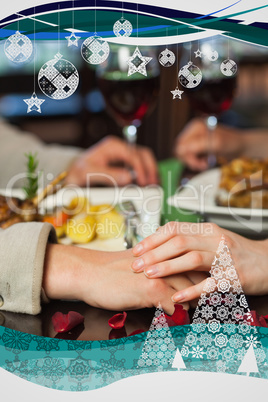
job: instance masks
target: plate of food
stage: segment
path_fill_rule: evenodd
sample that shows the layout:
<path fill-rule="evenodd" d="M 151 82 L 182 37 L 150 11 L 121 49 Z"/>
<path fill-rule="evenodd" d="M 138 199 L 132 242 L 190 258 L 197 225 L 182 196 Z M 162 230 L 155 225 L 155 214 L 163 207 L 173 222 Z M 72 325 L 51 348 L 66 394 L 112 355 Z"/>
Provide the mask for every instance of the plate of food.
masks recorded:
<path fill-rule="evenodd" d="M 130 185 L 123 188 L 117 187 L 100 187 L 82 188 L 75 186 L 64 186 L 59 189 L 59 182 L 64 179 L 65 174 L 63 173 L 45 188 L 41 190 L 32 198 L 25 199 L 24 189 L 0 190 L 0 227 L 4 229 L 16 223 L 31 221 L 41 221 L 50 223 L 55 227 L 59 243 L 66 244 L 72 244 L 82 247 L 107 251 L 117 251 L 134 246 L 137 241 L 152 234 L 159 227 L 163 196 L 161 186 L 152 186 L 141 188 L 136 185 Z"/>
<path fill-rule="evenodd" d="M 261 161 L 244 158 L 236 159 L 220 168 L 212 169 L 197 175 L 192 179 L 181 189 L 168 199 L 168 204 L 174 206 L 182 215 L 184 211 L 189 211 L 199 213 L 207 220 L 215 223 L 222 227 L 238 232 L 242 234 L 254 236 L 263 235 L 268 232 L 268 160 Z"/>

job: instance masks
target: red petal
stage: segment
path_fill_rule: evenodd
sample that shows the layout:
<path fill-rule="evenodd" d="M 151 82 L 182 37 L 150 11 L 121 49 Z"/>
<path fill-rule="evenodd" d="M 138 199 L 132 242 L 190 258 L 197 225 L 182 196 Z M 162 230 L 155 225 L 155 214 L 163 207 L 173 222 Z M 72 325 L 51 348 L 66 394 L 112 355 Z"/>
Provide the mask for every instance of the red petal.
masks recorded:
<path fill-rule="evenodd" d="M 56 312 L 52 317 L 52 321 L 54 329 L 57 333 L 70 331 L 71 329 L 84 322 L 84 317 L 80 314 L 76 312 L 72 311 L 71 311 L 67 313 L 69 314 L 64 314 L 60 312 Z"/>
<path fill-rule="evenodd" d="M 189 316 L 188 311 L 183 309 L 183 306 L 179 304 L 175 304 L 175 310 L 172 316 L 165 314 L 167 321 L 168 325 L 170 326 L 181 325 L 185 325 L 190 324 L 190 320 Z"/>
<path fill-rule="evenodd" d="M 127 313 L 125 312 L 121 313 L 115 315 L 108 320 L 108 323 L 111 328 L 118 329 L 123 328 L 127 317 Z"/>
<path fill-rule="evenodd" d="M 265 320 L 265 316 L 259 316 L 257 312 L 255 310 L 251 310 L 253 311 L 250 311 L 251 316 L 253 320 L 252 322 L 251 320 L 251 325 L 256 326 L 264 327 L 268 327 L 268 326 Z M 246 319 L 248 318 L 246 317 L 245 317 Z"/>
<path fill-rule="evenodd" d="M 138 329 L 132 332 L 132 333 L 128 335 L 129 337 L 132 336 L 145 332 L 146 331 L 142 329 Z"/>
<path fill-rule="evenodd" d="M 123 327 L 124 328 L 116 329 L 112 329 L 109 334 L 109 340 L 113 339 L 117 339 L 125 337 L 127 337 L 127 334 L 125 328 Z"/>

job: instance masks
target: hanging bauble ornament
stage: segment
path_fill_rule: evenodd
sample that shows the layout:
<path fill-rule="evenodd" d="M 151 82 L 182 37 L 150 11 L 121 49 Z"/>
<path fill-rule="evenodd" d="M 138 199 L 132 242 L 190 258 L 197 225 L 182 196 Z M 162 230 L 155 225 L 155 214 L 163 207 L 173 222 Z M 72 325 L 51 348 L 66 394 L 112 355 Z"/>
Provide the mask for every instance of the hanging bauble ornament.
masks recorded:
<path fill-rule="evenodd" d="M 187 88 L 193 88 L 199 85 L 202 79 L 202 73 L 200 69 L 190 61 L 189 61 L 187 65 L 185 65 L 181 68 L 179 72 L 178 77 L 180 84 Z"/>
<path fill-rule="evenodd" d="M 174 64 L 176 59 L 175 55 L 172 51 L 167 48 L 159 54 L 158 59 L 160 64 L 165 67 L 169 67 L 173 65 Z"/>
<path fill-rule="evenodd" d="M 230 59 L 227 59 L 223 61 L 220 66 L 220 69 L 223 75 L 228 76 L 232 76 L 236 74 L 237 70 L 237 65 L 234 61 Z"/>
<path fill-rule="evenodd" d="M 16 63 L 20 63 L 24 62 L 29 59 L 32 54 L 33 50 L 33 46 L 31 40 L 26 36 L 17 31 L 16 33 L 12 35 L 6 40 L 4 48 L 5 52 L 6 55 L 8 59 Z"/>
<path fill-rule="evenodd" d="M 95 35 L 86 39 L 83 43 L 81 49 L 81 54 L 84 60 L 90 64 L 100 64 L 106 60 L 108 58 L 110 50 L 108 42 L 106 41 L 102 38 L 96 35 Z"/>
<path fill-rule="evenodd" d="M 70 62 L 62 58 L 62 54 L 55 54 L 55 58 L 49 61 L 42 66 L 39 72 L 38 76 L 38 80 L 39 86 L 41 90 L 44 94 L 50 98 L 57 100 L 65 99 L 72 95 L 76 90 L 78 86 L 79 82 L 79 75 L 77 70 L 75 66 Z"/>
<path fill-rule="evenodd" d="M 206 57 L 211 61 L 215 61 L 217 60 L 219 56 L 217 51 L 216 50 L 212 50 L 206 54 Z"/>
<path fill-rule="evenodd" d="M 133 29 L 132 25 L 129 21 L 122 17 L 114 23 L 113 30 L 114 34 L 118 37 L 129 37 L 131 34 Z"/>

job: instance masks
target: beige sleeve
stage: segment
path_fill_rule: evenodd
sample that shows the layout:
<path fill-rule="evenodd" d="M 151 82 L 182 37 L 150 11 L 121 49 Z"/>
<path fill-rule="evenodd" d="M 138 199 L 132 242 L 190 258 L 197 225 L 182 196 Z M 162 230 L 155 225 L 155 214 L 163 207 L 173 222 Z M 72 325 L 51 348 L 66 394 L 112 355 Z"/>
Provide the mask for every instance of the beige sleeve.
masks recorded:
<path fill-rule="evenodd" d="M 41 310 L 41 297 L 44 260 L 48 240 L 56 244 L 56 236 L 53 227 L 47 223 L 30 222 L 32 223 L 18 223 L 5 230 L 0 229 L 0 311 L 1 310 L 31 314 L 38 314 Z"/>
<path fill-rule="evenodd" d="M 36 153 L 39 161 L 38 170 L 42 171 L 41 181 L 42 179 L 45 186 L 51 179 L 47 174 L 51 174 L 54 176 L 67 169 L 75 158 L 80 154 L 81 149 L 73 147 L 53 144 L 52 145 L 48 145 L 39 140 L 36 136 L 24 132 L 0 119 L 0 169 L 1 173 L 0 178 L 0 188 L 5 188 L 10 180 L 16 176 L 26 171 L 25 163 L 26 163 L 25 153 Z M 22 181 L 18 178 L 11 187 L 22 187 Z"/>

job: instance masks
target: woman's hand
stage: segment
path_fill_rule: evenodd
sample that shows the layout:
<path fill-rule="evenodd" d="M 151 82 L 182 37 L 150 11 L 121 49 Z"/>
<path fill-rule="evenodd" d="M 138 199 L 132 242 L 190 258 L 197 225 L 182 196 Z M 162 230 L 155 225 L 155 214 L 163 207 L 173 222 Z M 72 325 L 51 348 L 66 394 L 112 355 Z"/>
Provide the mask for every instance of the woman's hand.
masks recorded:
<path fill-rule="evenodd" d="M 233 258 L 234 264 L 237 270 L 242 287 L 247 295 L 260 295 L 268 293 L 268 240 L 262 241 L 258 241 L 250 240 L 231 232 L 221 228 L 214 224 L 210 223 L 195 224 L 195 223 L 185 223 L 170 222 L 161 228 L 154 234 L 145 239 L 133 249 L 133 254 L 137 257 L 132 265 L 132 269 L 136 272 L 144 272 L 148 278 L 159 278 L 171 275 L 185 273 L 197 273 L 201 271 L 207 272 L 210 270 L 213 259 L 215 255 L 222 235 L 224 236 Z M 185 302 L 199 297 L 203 290 L 205 282 L 201 280 L 195 285 L 174 294 L 172 299 L 176 302 Z"/>
<path fill-rule="evenodd" d="M 209 136 L 208 128 L 204 120 L 200 118 L 195 118 L 187 124 L 181 133 L 177 138 L 175 146 L 175 156 L 182 161 L 193 170 L 201 171 L 208 168 L 208 157 L 207 159 L 208 152 L 212 152 L 214 155 L 223 157 L 228 160 L 241 154 L 244 150 L 244 142 L 245 136 L 243 137 L 243 141 L 241 141 L 241 135 L 240 131 L 231 127 L 224 126 L 219 124 L 215 128 L 213 132 L 213 137 Z"/>

